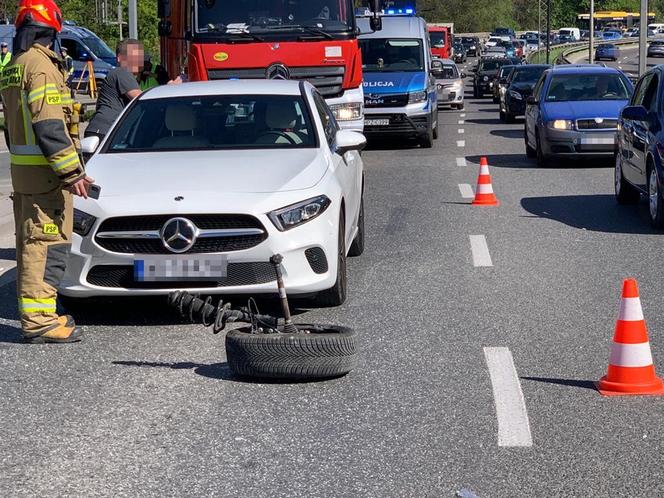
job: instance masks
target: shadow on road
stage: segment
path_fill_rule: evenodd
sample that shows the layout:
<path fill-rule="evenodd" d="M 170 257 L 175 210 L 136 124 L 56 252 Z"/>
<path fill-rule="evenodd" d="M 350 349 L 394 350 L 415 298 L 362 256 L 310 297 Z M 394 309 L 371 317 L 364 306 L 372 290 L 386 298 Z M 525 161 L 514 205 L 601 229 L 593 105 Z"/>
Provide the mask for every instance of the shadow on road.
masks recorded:
<path fill-rule="evenodd" d="M 585 380 L 567 379 L 546 378 L 538 377 L 521 377 L 522 380 L 526 380 L 557 385 L 582 388 L 596 390 L 596 386 L 594 381 Z"/>
<path fill-rule="evenodd" d="M 516 168 L 520 169 L 525 168 L 536 168 L 534 161 L 529 160 L 524 153 L 522 154 L 498 154 L 486 156 L 490 167 L 509 168 Z M 468 161 L 479 165 L 480 158 L 485 156 L 475 155 L 465 157 Z"/>
<path fill-rule="evenodd" d="M 613 195 L 599 194 L 601 195 L 578 195 L 523 198 L 521 204 L 524 209 L 537 217 L 551 219 L 575 228 L 584 229 L 598 232 L 640 234 L 661 234 L 650 226 L 647 217 L 647 207 L 644 203 L 637 206 L 621 206 L 617 204 Z"/>
<path fill-rule="evenodd" d="M 521 129 L 505 129 L 503 130 L 492 130 L 490 133 L 491 135 L 506 138 L 515 139 L 519 139 L 523 140 L 524 136 L 524 131 Z"/>
<path fill-rule="evenodd" d="M 465 123 L 469 123 L 485 125 L 500 125 L 504 124 L 500 119 L 496 118 L 488 118 L 484 119 L 476 118 L 465 119 Z"/>
<path fill-rule="evenodd" d="M 0 324 L 0 343 L 7 343 L 14 344 L 23 342 L 22 333 L 20 328 L 4 324 Z"/>

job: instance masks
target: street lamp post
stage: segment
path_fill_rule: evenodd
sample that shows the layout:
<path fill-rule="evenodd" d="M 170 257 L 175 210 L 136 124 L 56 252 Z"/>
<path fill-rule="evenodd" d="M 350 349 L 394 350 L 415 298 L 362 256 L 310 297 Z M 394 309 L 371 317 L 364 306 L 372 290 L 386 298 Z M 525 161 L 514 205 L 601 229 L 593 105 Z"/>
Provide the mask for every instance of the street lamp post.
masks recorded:
<path fill-rule="evenodd" d="M 648 0 L 641 0 L 640 11 L 639 43 L 639 76 L 645 73 L 646 69 L 647 48 L 648 4 Z"/>
<path fill-rule="evenodd" d="M 547 30 L 546 49 L 546 63 L 550 65 L 550 52 L 551 20 L 551 0 L 547 0 L 547 9 L 546 26 Z"/>
<path fill-rule="evenodd" d="M 592 64 L 594 63 L 594 0 L 590 0 L 589 26 L 589 63 Z"/>

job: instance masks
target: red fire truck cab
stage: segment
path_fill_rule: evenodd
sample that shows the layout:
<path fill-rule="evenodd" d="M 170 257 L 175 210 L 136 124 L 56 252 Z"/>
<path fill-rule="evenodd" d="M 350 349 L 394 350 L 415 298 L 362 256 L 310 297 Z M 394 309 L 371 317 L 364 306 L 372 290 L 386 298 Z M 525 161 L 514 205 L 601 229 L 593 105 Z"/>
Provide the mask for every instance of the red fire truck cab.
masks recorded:
<path fill-rule="evenodd" d="M 362 131 L 364 122 L 361 52 L 359 48 L 353 0 L 159 0 L 159 9 L 162 58 L 171 76 L 185 73 L 190 81 L 202 81 L 218 79 L 282 79 L 305 80 L 313 84 L 326 99 L 342 128 Z"/>
<path fill-rule="evenodd" d="M 431 49 L 432 55 L 445 59 L 451 59 L 453 55 L 453 35 L 451 26 L 438 25 L 428 24 L 428 29 L 430 37 Z"/>

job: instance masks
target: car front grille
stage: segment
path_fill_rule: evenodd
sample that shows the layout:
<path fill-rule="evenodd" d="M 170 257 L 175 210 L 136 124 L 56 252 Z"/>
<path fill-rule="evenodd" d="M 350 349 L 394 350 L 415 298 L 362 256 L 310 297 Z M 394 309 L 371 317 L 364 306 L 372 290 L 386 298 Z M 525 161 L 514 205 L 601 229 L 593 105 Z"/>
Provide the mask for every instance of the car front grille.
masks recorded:
<path fill-rule="evenodd" d="M 88 274 L 86 279 L 89 284 L 100 287 L 111 288 L 140 289 L 202 288 L 219 287 L 236 287 L 262 284 L 276 281 L 276 275 L 273 265 L 268 262 L 251 262 L 247 263 L 229 263 L 227 269 L 227 276 L 217 282 L 205 281 L 150 282 L 141 282 L 134 279 L 134 266 L 122 265 L 100 265 L 92 267 Z"/>
<path fill-rule="evenodd" d="M 365 132 L 377 132 L 398 133 L 402 132 L 411 133 L 416 131 L 419 132 L 424 132 L 427 130 L 428 122 L 427 116 L 408 117 L 403 114 L 368 114 L 365 119 L 389 119 L 390 123 L 389 126 L 369 126 L 365 124 Z"/>
<path fill-rule="evenodd" d="M 134 232 L 138 233 L 147 232 L 159 232 L 168 220 L 175 217 L 186 218 L 192 222 L 201 230 L 232 230 L 253 229 L 261 233 L 199 238 L 185 254 L 229 252 L 244 250 L 257 246 L 267 238 L 267 232 L 259 220 L 249 215 L 223 214 L 194 214 L 192 215 L 158 215 L 109 218 L 102 223 L 95 236 L 95 242 L 101 247 L 111 252 L 127 254 L 173 254 L 163 244 L 160 238 L 153 239 L 137 238 L 105 238 L 100 236 L 101 233 L 108 234 Z"/>
<path fill-rule="evenodd" d="M 324 98 L 331 98 L 340 96 L 343 92 L 343 84 L 345 73 L 345 66 L 315 66 L 313 67 L 288 67 L 290 74 L 290 79 L 307 81 L 316 87 Z M 229 79 L 233 78 L 242 79 L 266 79 L 266 68 L 252 68 L 248 69 L 230 69 L 208 70 L 208 78 L 212 80 Z"/>
<path fill-rule="evenodd" d="M 365 94 L 365 107 L 368 108 L 395 107 L 402 107 L 407 105 L 409 100 L 409 94 L 381 95 Z"/>
<path fill-rule="evenodd" d="M 596 119 L 581 119 L 576 121 L 576 125 L 578 130 L 616 130 L 618 119 L 604 119 L 599 123 L 594 120 Z"/>

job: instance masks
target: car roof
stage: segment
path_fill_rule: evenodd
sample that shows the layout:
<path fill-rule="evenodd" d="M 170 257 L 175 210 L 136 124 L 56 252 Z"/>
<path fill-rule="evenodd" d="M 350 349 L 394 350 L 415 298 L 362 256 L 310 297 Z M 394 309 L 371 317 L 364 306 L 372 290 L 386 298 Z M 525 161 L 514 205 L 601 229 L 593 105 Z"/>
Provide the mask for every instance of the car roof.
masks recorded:
<path fill-rule="evenodd" d="M 428 34 L 426 23 L 421 17 L 411 16 L 388 16 L 381 16 L 382 22 L 382 30 L 370 33 L 369 18 L 365 17 L 358 17 L 357 23 L 361 33 L 359 37 L 361 39 L 409 38 L 424 39 Z"/>
<path fill-rule="evenodd" d="M 287 80 L 217 80 L 211 81 L 196 82 L 158 86 L 140 95 L 141 100 L 184 97 L 222 95 L 288 95 L 297 96 L 301 94 L 299 81 Z"/>
<path fill-rule="evenodd" d="M 555 74 L 585 74 L 592 73 L 590 74 L 599 73 L 621 73 L 618 69 L 610 67 L 605 67 L 595 64 L 575 64 L 571 65 L 556 65 L 551 68 L 551 72 Z"/>

